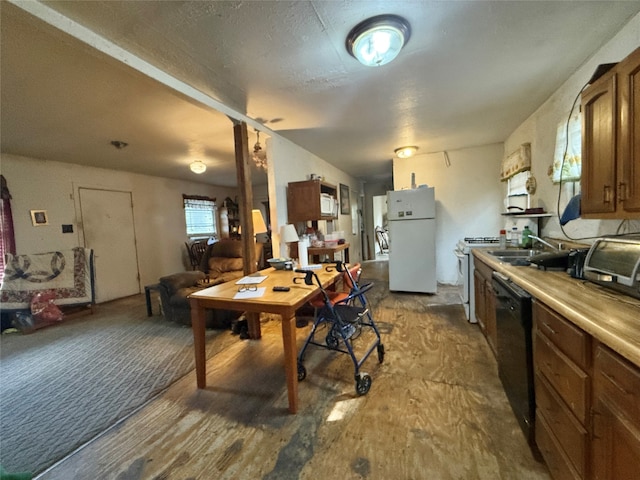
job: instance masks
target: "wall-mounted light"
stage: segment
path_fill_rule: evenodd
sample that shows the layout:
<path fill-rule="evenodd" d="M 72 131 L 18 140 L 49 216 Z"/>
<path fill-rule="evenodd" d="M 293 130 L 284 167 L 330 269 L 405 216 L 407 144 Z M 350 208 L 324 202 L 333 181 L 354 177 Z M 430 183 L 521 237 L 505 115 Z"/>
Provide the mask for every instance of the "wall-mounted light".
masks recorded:
<path fill-rule="evenodd" d="M 414 146 L 404 146 L 406 147 L 401 147 L 394 150 L 394 152 L 398 158 L 408 158 L 416 154 L 418 147 Z"/>
<path fill-rule="evenodd" d="M 191 171 L 197 174 L 201 174 L 205 172 L 207 167 L 206 166 L 202 161 L 198 160 L 193 162 L 192 162 L 189 167 Z"/>
<path fill-rule="evenodd" d="M 369 18 L 356 25 L 349 33 L 346 40 L 347 51 L 365 66 L 381 66 L 393 60 L 408 41 L 411 34 L 411 29 L 407 20 L 397 15 L 386 14 Z"/>

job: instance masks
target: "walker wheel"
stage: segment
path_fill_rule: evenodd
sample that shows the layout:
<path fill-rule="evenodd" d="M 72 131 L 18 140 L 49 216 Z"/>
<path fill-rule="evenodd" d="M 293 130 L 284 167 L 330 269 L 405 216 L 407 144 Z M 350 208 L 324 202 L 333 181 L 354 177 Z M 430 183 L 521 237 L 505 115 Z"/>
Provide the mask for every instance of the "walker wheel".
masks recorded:
<path fill-rule="evenodd" d="M 327 345 L 330 349 L 337 349 L 339 344 L 339 340 L 338 333 L 334 331 L 333 327 L 327 335 L 325 340 Z"/>
<path fill-rule="evenodd" d="M 377 346 L 377 350 L 379 363 L 383 363 L 385 354 L 384 344 L 380 344 Z"/>
<path fill-rule="evenodd" d="M 307 373 L 306 369 L 302 363 L 298 361 L 297 368 L 297 375 L 298 381 L 303 381 L 306 377 Z"/>
<path fill-rule="evenodd" d="M 357 395 L 361 396 L 367 394 L 371 386 L 372 380 L 370 376 L 366 372 L 356 376 L 356 391 Z"/>

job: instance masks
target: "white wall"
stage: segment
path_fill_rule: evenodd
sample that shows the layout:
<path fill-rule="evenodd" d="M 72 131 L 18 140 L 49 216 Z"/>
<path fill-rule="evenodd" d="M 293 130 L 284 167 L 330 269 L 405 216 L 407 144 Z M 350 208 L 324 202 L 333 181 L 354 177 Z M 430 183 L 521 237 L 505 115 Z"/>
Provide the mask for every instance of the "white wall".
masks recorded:
<path fill-rule="evenodd" d="M 279 250 L 279 227 L 287 223 L 287 186 L 289 182 L 308 180 L 310 174 L 315 173 L 324 177 L 324 181 L 339 188 L 339 184 L 349 185 L 351 206 L 357 205 L 358 198 L 362 189 L 358 181 L 354 178 L 306 150 L 279 136 L 272 136 L 267 142 L 267 149 L 269 160 L 269 193 L 272 222 L 273 226 L 274 256 Z M 362 260 L 360 233 L 353 234 L 352 216 L 339 214 L 338 219 L 333 221 L 333 231 L 342 230 L 345 234 L 346 239 L 350 244 L 349 252 L 351 264 Z M 319 228 L 327 233 L 326 222 L 319 222 Z"/>
<path fill-rule="evenodd" d="M 502 221 L 501 214 L 503 204 L 499 173 L 500 165 L 504 150 L 501 143 L 448 152 L 450 166 L 446 165 L 444 153 L 424 154 L 407 159 L 393 159 L 394 190 L 411 188 L 411 174 L 415 173 L 416 185 L 426 184 L 431 187 L 435 187 L 436 207 L 436 257 L 437 279 L 438 283 L 455 284 L 457 280 L 457 262 L 453 252 L 457 241 L 466 236 L 498 236 Z"/>
<path fill-rule="evenodd" d="M 132 192 L 134 205 L 133 209 L 141 286 L 156 283 L 161 276 L 189 269 L 184 243 L 187 239 L 182 194 L 203 195 L 214 197 L 220 202 L 227 196 L 236 197 L 237 188 L 218 187 L 196 182 L 189 182 L 111 170 L 2 154 L 2 173 L 6 178 L 12 197 L 12 208 L 18 253 L 34 253 L 83 246 L 79 212 L 74 201 L 78 187 L 113 189 Z M 33 227 L 30 218 L 30 209 L 47 209 L 50 225 Z M 62 234 L 61 224 L 72 224 L 75 231 L 71 234 Z"/>
<path fill-rule="evenodd" d="M 553 184 L 547 174 L 548 168 L 552 164 L 554 155 L 556 130 L 559 122 L 566 122 L 574 100 L 582 88 L 592 75 L 599 64 L 619 62 L 640 45 L 640 14 L 638 14 L 610 41 L 599 50 L 583 65 L 532 115 L 509 136 L 505 143 L 505 152 L 509 153 L 517 149 L 521 143 L 531 142 L 532 166 L 532 173 L 537 179 L 538 189 L 531 202 L 531 206 L 544 206 L 548 212 L 558 212 L 557 206 L 559 186 Z M 558 238 L 566 238 L 579 239 L 615 233 L 620 221 L 606 220 L 586 220 L 578 219 L 570 222 L 564 227 L 566 234 L 561 230 L 557 215 L 543 225 L 543 235 Z M 573 193 L 573 184 L 565 184 L 563 188 L 560 209 L 560 215 Z M 631 231 L 640 231 L 640 221 L 634 221 L 628 226 Z M 580 184 L 576 183 L 576 193 L 580 191 Z"/>

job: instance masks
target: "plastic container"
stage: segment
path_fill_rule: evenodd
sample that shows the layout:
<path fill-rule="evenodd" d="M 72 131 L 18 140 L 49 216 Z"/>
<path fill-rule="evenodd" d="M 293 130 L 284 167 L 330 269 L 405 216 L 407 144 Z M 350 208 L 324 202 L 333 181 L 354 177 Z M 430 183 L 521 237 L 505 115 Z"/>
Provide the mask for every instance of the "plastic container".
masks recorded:
<path fill-rule="evenodd" d="M 525 248 L 530 248 L 532 243 L 532 239 L 528 236 L 532 233 L 528 226 L 525 226 L 522 232 L 522 246 Z"/>
<path fill-rule="evenodd" d="M 520 246 L 519 245 L 520 236 L 516 226 L 514 226 L 511 231 L 511 235 L 510 239 L 511 243 L 511 246 L 516 247 Z"/>
<path fill-rule="evenodd" d="M 506 247 L 506 231 L 507 230 L 504 229 L 500 230 L 499 241 L 500 250 L 501 249 L 505 249 Z"/>

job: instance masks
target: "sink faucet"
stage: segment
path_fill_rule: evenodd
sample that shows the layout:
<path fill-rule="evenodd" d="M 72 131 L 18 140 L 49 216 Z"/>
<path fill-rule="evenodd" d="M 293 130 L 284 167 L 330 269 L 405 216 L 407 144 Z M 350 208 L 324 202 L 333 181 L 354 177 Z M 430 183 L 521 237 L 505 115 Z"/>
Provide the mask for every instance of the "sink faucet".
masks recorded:
<path fill-rule="evenodd" d="M 541 238 L 537 236 L 529 234 L 529 238 L 536 240 L 545 245 L 555 250 L 561 251 L 562 249 L 562 243 L 558 243 L 558 246 L 555 246 Z"/>

